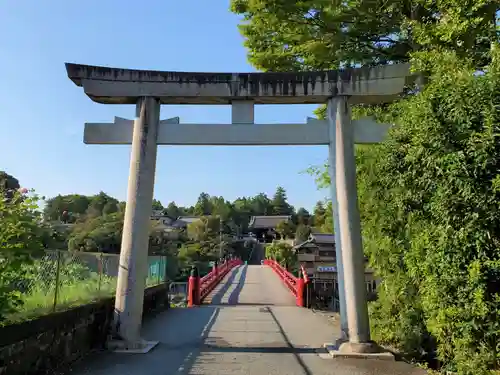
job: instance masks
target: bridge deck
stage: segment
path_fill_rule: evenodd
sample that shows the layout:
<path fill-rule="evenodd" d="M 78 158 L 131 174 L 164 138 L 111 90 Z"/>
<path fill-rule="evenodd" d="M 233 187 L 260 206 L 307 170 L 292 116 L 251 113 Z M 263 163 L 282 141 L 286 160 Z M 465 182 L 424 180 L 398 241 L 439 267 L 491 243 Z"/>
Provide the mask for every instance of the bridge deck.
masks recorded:
<path fill-rule="evenodd" d="M 368 374 L 422 374 L 423 372 L 403 363 L 391 361 L 331 359 L 322 349 L 322 343 L 335 340 L 339 328 L 329 323 L 325 317 L 312 311 L 294 306 L 294 299 L 268 267 L 260 266 L 241 266 L 228 275 L 223 283 L 211 296 L 211 303 L 197 308 L 168 310 L 143 325 L 143 336 L 147 339 L 160 341 L 159 345 L 147 354 L 130 354 L 102 353 L 75 365 L 71 372 L 75 374 L 110 375 L 135 375 L 144 374 L 153 375 L 202 374 L 211 375 L 240 374 L 263 375 L 268 374 L 285 375 L 334 374 L 338 375 L 349 374 L 361 375 Z"/>

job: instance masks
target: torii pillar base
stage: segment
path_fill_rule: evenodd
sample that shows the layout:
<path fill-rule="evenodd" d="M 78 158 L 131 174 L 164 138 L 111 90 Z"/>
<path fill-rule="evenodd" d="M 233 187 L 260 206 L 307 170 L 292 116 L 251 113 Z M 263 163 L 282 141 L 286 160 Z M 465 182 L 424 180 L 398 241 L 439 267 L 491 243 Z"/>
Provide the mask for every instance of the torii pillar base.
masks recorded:
<path fill-rule="evenodd" d="M 332 358 L 346 358 L 367 359 L 371 359 L 395 361 L 395 358 L 393 354 L 373 342 L 360 343 L 344 342 L 339 345 L 327 343 L 323 345 L 324 347 Z"/>

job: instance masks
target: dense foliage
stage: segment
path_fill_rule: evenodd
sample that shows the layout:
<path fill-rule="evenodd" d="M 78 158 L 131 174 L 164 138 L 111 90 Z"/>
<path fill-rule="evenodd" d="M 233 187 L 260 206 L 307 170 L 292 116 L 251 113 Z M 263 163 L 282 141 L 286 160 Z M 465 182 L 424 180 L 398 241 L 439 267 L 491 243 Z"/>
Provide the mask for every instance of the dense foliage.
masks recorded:
<path fill-rule="evenodd" d="M 257 68 L 266 71 L 282 71 L 324 69 L 334 69 L 347 66 L 374 65 L 408 61 L 412 53 L 439 48 L 455 51 L 458 56 L 472 58 L 477 65 L 485 65 L 490 47 L 490 42 L 498 37 L 495 21 L 499 6 L 497 0 L 458 0 L 440 1 L 418 0 L 359 0 L 353 1 L 317 0 L 288 1 L 284 0 L 231 0 L 231 10 L 244 17 L 240 29 L 245 39 L 245 45 L 249 51 L 249 60 Z"/>
<path fill-rule="evenodd" d="M 386 111 L 375 111 L 381 120 L 397 123 L 386 143 L 375 147 L 357 147 L 359 195 L 365 250 L 383 281 L 378 300 L 372 306 L 372 329 L 375 337 L 418 357 L 437 355 L 445 369 L 457 370 L 464 374 L 481 374 L 499 366 L 498 349 L 500 338 L 500 161 L 500 76 L 497 64 L 491 65 L 485 75 L 476 75 L 474 65 L 449 54 L 435 61 L 435 73 L 423 93 L 389 107 Z M 318 182 L 324 186 L 330 182 L 324 170 L 317 170 Z"/>
<path fill-rule="evenodd" d="M 37 210 L 36 197 L 31 197 L 18 192 L 6 191 L 4 184 L 0 189 L 0 322 L 4 314 L 13 311 L 21 302 L 19 292 L 11 286 L 17 279 L 25 274 L 25 270 L 22 265 L 31 263 L 32 256 L 43 249 L 44 228 L 41 224 L 41 215 Z"/>

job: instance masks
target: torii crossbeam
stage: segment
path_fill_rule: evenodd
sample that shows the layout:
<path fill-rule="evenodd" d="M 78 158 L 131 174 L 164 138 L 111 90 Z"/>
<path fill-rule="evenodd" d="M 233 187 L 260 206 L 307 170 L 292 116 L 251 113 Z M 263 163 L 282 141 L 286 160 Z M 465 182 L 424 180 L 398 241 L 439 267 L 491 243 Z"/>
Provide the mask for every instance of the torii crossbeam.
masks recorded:
<path fill-rule="evenodd" d="M 135 121 L 118 118 L 111 124 L 89 123 L 85 125 L 84 142 L 88 144 L 132 144 L 130 171 L 115 307 L 115 324 L 123 341 L 122 350 L 145 352 L 155 344 L 141 340 L 140 332 L 145 282 L 149 224 L 153 195 L 157 145 L 328 145 L 337 260 L 340 307 L 342 329 L 350 340 L 339 348 L 345 356 L 346 351 L 365 352 L 371 348 L 366 296 L 364 284 L 364 262 L 356 186 L 354 143 L 376 143 L 382 141 L 390 125 L 377 124 L 371 119 L 351 121 L 350 104 L 366 103 L 371 104 L 391 102 L 398 97 L 406 85 L 412 84 L 418 76 L 410 74 L 409 65 L 403 64 L 335 71 L 278 73 L 219 73 L 173 72 L 122 69 L 72 64 L 66 64 L 68 77 L 94 101 L 105 104 L 136 104 L 136 117 Z M 304 124 L 254 124 L 254 104 L 302 104 L 306 103 L 327 103 L 327 120 L 308 119 Z M 160 104 L 232 104 L 232 120 L 230 124 L 180 124 L 178 118 L 159 121 Z"/>
<path fill-rule="evenodd" d="M 328 121 L 311 118 L 307 118 L 307 122 L 303 124 L 252 124 L 248 123 L 236 124 L 180 124 L 178 116 L 170 119 L 159 121 L 157 145 L 215 145 L 220 146 L 293 145 L 328 145 L 330 141 Z M 86 123 L 84 133 L 84 144 L 132 144 L 133 136 L 134 121 L 116 116 L 113 123 Z M 390 126 L 389 124 L 379 124 L 369 117 L 364 119 L 352 121 L 354 136 L 354 142 L 358 144 L 370 144 L 382 142 Z"/>

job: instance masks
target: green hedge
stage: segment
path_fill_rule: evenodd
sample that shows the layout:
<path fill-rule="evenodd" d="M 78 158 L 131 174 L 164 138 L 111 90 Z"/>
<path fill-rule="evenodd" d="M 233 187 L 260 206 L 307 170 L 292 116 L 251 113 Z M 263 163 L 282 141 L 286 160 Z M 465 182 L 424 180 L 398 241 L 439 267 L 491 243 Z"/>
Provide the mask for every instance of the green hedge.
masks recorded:
<path fill-rule="evenodd" d="M 435 73 L 422 93 L 376 113 L 380 120 L 396 122 L 388 141 L 381 145 L 358 148 L 358 182 L 365 248 L 372 265 L 383 279 L 378 300 L 371 305 L 372 328 L 374 339 L 394 345 L 416 357 L 427 358 L 437 355 L 443 370 L 456 371 L 461 374 L 486 374 L 500 366 L 500 76 L 498 67 L 491 66 L 485 75 L 476 75 L 466 62 L 459 61 L 450 55 L 442 55 L 436 63 Z"/>

